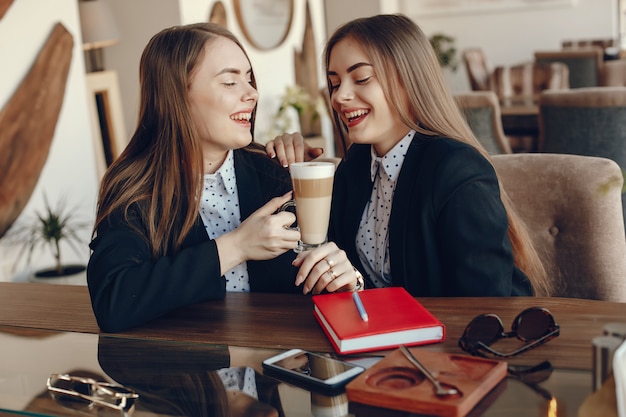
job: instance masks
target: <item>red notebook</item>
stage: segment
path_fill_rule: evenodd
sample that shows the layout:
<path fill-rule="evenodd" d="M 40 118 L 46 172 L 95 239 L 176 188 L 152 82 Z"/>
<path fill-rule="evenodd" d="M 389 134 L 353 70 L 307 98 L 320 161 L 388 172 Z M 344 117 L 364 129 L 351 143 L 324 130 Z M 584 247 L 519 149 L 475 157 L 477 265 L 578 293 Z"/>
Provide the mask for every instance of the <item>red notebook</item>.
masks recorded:
<path fill-rule="evenodd" d="M 358 292 L 368 316 L 368 322 L 361 318 L 351 292 L 332 293 L 313 296 L 314 314 L 337 352 L 344 354 L 396 348 L 400 345 L 415 345 L 442 342 L 445 338 L 445 326 L 431 313 L 402 287 L 389 287 L 385 288 L 369 289 Z"/>

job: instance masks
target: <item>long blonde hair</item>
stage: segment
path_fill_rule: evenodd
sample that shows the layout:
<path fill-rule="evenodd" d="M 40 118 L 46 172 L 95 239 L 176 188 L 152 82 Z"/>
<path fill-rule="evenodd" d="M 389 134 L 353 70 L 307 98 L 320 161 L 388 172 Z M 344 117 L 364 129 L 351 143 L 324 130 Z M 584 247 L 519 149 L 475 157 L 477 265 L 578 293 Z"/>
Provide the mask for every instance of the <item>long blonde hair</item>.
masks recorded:
<path fill-rule="evenodd" d="M 402 14 L 390 14 L 357 19 L 347 23 L 337 29 L 327 42 L 324 52 L 324 68 L 328 69 L 331 51 L 339 41 L 349 38 L 358 43 L 369 58 L 376 71 L 377 77 L 387 101 L 405 125 L 425 135 L 448 137 L 471 145 L 487 159 L 491 161 L 489 154 L 476 138 L 459 109 L 448 89 L 437 57 L 428 39 L 415 22 Z M 527 274 L 537 295 L 550 295 L 551 289 L 545 270 L 524 224 L 515 211 L 504 189 L 500 186 L 501 198 L 508 215 L 508 235 L 512 245 L 515 265 Z M 334 110 L 333 117 L 345 147 L 345 127 Z M 408 106 L 400 105 L 407 102 L 403 97 L 408 97 Z M 330 81 L 328 81 L 329 92 L 332 96 Z"/>
<path fill-rule="evenodd" d="M 190 112 L 188 89 L 197 66 L 204 56 L 206 43 L 219 37 L 230 39 L 238 45 L 247 57 L 245 50 L 235 36 L 225 28 L 213 23 L 199 23 L 165 29 L 153 36 L 145 48 L 140 61 L 140 104 L 138 124 L 130 142 L 120 156 L 109 167 L 101 182 L 94 236 L 99 226 L 114 212 L 121 211 L 128 222 L 130 206 L 137 207 L 144 230 L 137 230 L 148 241 L 153 257 L 178 250 L 197 219 L 201 192 L 201 180 L 204 169 L 200 139 Z M 251 85 L 256 88 L 255 73 L 251 73 Z M 252 116 L 251 134 L 254 130 L 255 110 Z"/>

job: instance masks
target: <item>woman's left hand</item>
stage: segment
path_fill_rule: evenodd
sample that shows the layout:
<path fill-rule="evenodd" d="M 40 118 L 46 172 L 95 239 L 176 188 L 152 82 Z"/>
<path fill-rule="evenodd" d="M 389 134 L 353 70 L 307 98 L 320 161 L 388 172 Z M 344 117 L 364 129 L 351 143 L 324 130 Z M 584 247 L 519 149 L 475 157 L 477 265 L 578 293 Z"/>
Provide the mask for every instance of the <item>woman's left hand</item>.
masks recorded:
<path fill-rule="evenodd" d="M 293 262 L 293 265 L 299 268 L 295 283 L 297 286 L 303 284 L 303 294 L 311 293 L 318 294 L 325 290 L 329 292 L 344 291 L 354 291 L 357 287 L 357 274 L 353 266 L 347 257 L 345 251 L 339 249 L 334 242 L 329 242 L 315 249 L 299 253 Z"/>

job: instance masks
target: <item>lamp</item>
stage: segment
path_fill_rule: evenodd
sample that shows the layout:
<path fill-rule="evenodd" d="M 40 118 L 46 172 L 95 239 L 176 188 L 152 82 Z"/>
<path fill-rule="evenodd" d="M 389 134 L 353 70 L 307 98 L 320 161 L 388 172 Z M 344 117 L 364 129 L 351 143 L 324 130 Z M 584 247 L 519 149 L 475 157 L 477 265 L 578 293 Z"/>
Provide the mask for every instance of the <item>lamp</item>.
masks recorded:
<path fill-rule="evenodd" d="M 119 41 L 119 31 L 112 12 L 109 5 L 106 0 L 84 0 L 79 2 L 79 9 L 83 48 L 86 52 L 86 64 L 88 72 L 102 71 L 104 69 L 102 49 L 115 44 Z"/>

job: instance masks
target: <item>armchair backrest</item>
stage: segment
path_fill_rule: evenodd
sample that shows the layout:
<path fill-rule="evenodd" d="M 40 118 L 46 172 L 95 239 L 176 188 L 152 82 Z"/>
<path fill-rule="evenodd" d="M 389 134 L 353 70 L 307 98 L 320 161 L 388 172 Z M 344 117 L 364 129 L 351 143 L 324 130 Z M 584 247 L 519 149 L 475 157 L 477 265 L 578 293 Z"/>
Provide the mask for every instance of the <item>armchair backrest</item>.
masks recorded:
<path fill-rule="evenodd" d="M 564 91 L 544 91 L 539 98 L 539 150 L 543 152 L 592 156 L 608 158 L 614 160 L 622 169 L 626 169 L 626 87 L 596 87 L 575 89 Z M 626 209 L 626 195 L 622 199 Z M 626 210 L 624 216 L 626 220 Z"/>
<path fill-rule="evenodd" d="M 472 92 L 454 94 L 455 101 L 464 115 L 475 136 L 490 154 L 512 153 L 511 146 L 509 140 L 505 135 L 502 126 L 500 109 L 498 99 L 494 92 L 490 91 L 474 91 Z"/>
<path fill-rule="evenodd" d="M 552 296 L 597 299 L 612 301 L 626 302 L 626 240 L 622 214 L 621 191 L 623 180 L 620 168 L 614 161 L 604 158 L 574 155 L 528 153 L 529 154 L 496 155 L 491 157 L 502 184 L 519 216 L 526 223 L 532 240 L 538 250 L 549 276 L 554 280 L 556 289 Z"/>
<path fill-rule="evenodd" d="M 550 51 L 537 51 L 534 55 L 536 64 L 547 64 L 553 62 L 561 62 L 567 65 L 569 69 L 569 84 L 570 88 L 592 87 L 600 85 L 603 69 L 604 60 L 603 55 L 603 49 L 599 47 L 590 47 L 586 48 L 569 49 Z"/>
<path fill-rule="evenodd" d="M 602 76 L 601 81 L 601 86 L 626 86 L 626 59 L 619 59 L 617 60 L 610 60 L 604 62 L 604 67 Z"/>

